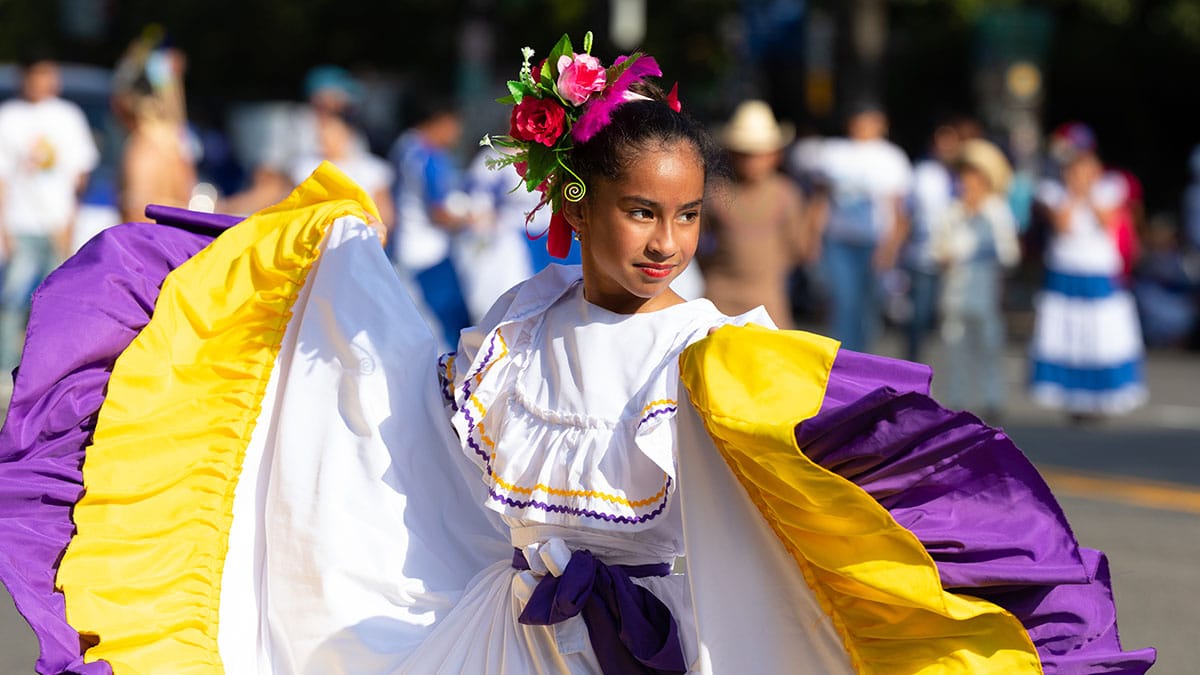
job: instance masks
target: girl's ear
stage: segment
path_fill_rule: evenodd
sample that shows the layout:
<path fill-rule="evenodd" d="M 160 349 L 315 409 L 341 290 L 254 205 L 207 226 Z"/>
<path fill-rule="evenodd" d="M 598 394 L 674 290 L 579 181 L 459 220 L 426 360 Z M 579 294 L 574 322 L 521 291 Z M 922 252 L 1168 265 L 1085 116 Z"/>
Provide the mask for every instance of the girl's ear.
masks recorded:
<path fill-rule="evenodd" d="M 577 202 L 573 202 L 564 198 L 562 204 L 562 213 L 574 231 L 581 233 L 586 230 L 586 210 L 585 206 L 586 198 Z"/>

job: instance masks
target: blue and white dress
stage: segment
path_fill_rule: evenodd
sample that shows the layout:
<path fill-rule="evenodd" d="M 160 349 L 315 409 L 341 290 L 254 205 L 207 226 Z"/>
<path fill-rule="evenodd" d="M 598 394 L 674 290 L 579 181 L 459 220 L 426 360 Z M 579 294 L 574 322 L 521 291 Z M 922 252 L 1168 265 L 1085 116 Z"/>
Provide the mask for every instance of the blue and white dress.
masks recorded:
<path fill-rule="evenodd" d="M 1072 207 L 1069 230 L 1054 234 L 1046 253 L 1044 287 L 1035 302 L 1036 316 L 1031 351 L 1032 369 L 1031 384 L 1033 397 L 1041 404 L 1079 414 L 1121 414 L 1139 406 L 1147 396 L 1143 374 L 1144 347 L 1134 299 L 1117 281 L 1122 262 L 1116 246 L 1093 209 L 1081 203 Z M 1047 183 L 1041 189 L 1041 201 L 1051 208 L 1060 209 L 1069 197 L 1060 184 Z M 1101 189 L 1091 199 L 1102 206 L 1109 198 Z"/>

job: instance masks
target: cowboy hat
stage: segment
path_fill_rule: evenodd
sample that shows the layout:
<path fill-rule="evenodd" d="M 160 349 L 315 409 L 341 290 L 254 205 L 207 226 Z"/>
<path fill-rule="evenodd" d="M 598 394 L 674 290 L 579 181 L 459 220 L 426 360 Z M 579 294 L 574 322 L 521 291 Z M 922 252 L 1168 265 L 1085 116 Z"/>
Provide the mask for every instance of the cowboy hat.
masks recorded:
<path fill-rule="evenodd" d="M 957 161 L 958 167 L 970 167 L 980 172 L 989 182 L 994 192 L 1001 193 L 1006 192 L 1012 177 L 1012 168 L 1004 154 L 994 143 L 981 139 L 970 139 L 964 143 Z"/>
<path fill-rule="evenodd" d="M 795 131 L 791 125 L 778 123 L 769 105 L 762 100 L 747 100 L 737 106 L 728 124 L 721 129 L 719 136 L 721 144 L 730 151 L 747 154 L 763 154 L 777 151 L 785 147 L 794 139 Z"/>

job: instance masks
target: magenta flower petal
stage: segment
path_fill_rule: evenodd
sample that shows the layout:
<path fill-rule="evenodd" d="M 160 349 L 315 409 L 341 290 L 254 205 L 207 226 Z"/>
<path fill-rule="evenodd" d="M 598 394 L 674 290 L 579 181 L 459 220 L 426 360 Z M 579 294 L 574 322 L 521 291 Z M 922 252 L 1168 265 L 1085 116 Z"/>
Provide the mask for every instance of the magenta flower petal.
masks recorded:
<path fill-rule="evenodd" d="M 626 102 L 625 94 L 633 83 L 651 76 L 661 76 L 661 69 L 653 57 L 641 56 L 610 85 L 605 90 L 585 104 L 583 112 L 572 128 L 571 134 L 574 140 L 581 143 L 588 141 L 611 121 L 612 112 L 620 105 Z M 628 57 L 618 57 L 613 66 L 621 65 Z"/>

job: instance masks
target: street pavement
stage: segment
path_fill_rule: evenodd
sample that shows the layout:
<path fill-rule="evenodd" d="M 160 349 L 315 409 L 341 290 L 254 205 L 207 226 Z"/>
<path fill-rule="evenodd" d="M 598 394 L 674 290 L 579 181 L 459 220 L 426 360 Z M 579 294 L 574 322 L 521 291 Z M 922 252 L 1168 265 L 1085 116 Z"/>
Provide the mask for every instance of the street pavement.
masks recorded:
<path fill-rule="evenodd" d="M 1010 383 L 1010 406 L 998 422 L 1035 463 L 1051 485 L 1082 544 L 1108 553 L 1123 645 L 1127 648 L 1158 647 L 1160 660 L 1152 672 L 1156 675 L 1193 675 L 1200 671 L 1200 641 L 1196 637 L 1200 621 L 1200 456 L 1200 354 L 1156 351 L 1146 360 L 1151 399 L 1145 407 L 1126 416 L 1083 425 L 1073 424 L 1060 414 L 1036 408 L 1020 389 L 1026 365 L 1018 347 L 1006 355 L 1006 378 Z M 8 595 L 0 590 L 0 675 L 31 674 L 37 651 L 31 632 L 14 610 Z M 885 341 L 881 350 L 884 354 L 897 352 L 895 341 Z M 936 345 L 932 365 L 938 367 Z"/>

